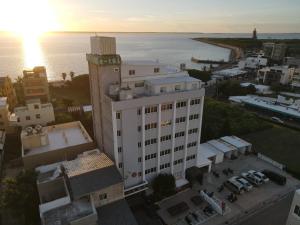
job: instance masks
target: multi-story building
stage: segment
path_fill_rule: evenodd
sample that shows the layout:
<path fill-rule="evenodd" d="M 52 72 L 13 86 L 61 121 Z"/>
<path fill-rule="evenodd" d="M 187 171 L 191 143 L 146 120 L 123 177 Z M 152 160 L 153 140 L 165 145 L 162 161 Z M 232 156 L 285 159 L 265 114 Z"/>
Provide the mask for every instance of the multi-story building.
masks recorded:
<path fill-rule="evenodd" d="M 0 77 L 0 96 L 3 97 L 7 97 L 7 101 L 10 109 L 11 110 L 16 106 L 17 102 L 17 100 L 16 93 L 10 78 L 7 76 L 5 77 Z"/>
<path fill-rule="evenodd" d="M 43 166 L 37 168 L 38 175 L 37 184 L 40 201 L 39 209 L 42 225 L 64 225 L 68 224 L 77 225 L 119 225 L 123 224 L 138 225 L 129 207 L 124 198 L 123 185 L 122 178 L 114 164 L 104 153 L 101 153 L 96 149 L 80 154 L 76 159 Z"/>
<path fill-rule="evenodd" d="M 35 168 L 38 166 L 45 165 L 58 162 L 65 160 L 70 160 L 76 158 L 78 154 L 80 154 L 85 151 L 91 150 L 95 147 L 94 143 L 83 126 L 79 121 L 67 123 L 44 127 L 38 125 L 34 127 L 28 127 L 21 132 L 22 156 L 24 167 L 28 169 Z"/>
<path fill-rule="evenodd" d="M 31 99 L 38 98 L 43 102 L 49 102 L 50 99 L 49 94 L 49 90 L 47 76 L 45 67 L 35 67 L 31 70 L 24 70 L 23 73 L 23 84 L 24 94 L 25 100 Z"/>
<path fill-rule="evenodd" d="M 296 189 L 294 196 L 291 207 L 287 221 L 286 225 L 299 225 L 300 223 L 300 189 L 298 189 L 297 191 Z"/>
<path fill-rule="evenodd" d="M 288 66 L 275 66 L 271 67 L 266 67 L 259 70 L 258 69 L 257 77 L 258 78 L 256 78 L 259 83 L 266 84 L 271 85 L 269 84 L 279 83 L 285 85 L 289 84 L 292 80 L 293 76 L 295 72 L 295 68 L 292 68 Z"/>
<path fill-rule="evenodd" d="M 268 43 L 264 43 L 263 46 L 264 55 L 269 58 L 275 61 L 282 62 L 286 54 L 287 46 L 286 44 L 282 43 L 276 43 L 266 42 Z"/>
<path fill-rule="evenodd" d="M 9 110 L 9 106 L 7 102 L 7 97 L 0 97 L 0 130 L 4 130 L 8 133 L 13 133 L 15 130 L 16 123 L 17 121 L 13 113 L 12 115 L 11 112 Z"/>
<path fill-rule="evenodd" d="M 17 119 L 17 125 L 23 127 L 40 124 L 41 125 L 47 125 L 47 124 L 55 121 L 54 109 L 51 103 L 43 103 L 38 99 L 32 99 L 26 101 L 26 106 L 16 107 L 14 110 L 15 115 Z"/>
<path fill-rule="evenodd" d="M 105 151 L 114 161 L 124 179 L 125 195 L 129 195 L 145 189 L 149 181 L 159 173 L 172 173 L 178 182 L 185 178 L 185 170 L 193 166 L 197 166 L 198 148 L 200 142 L 203 106 L 205 92 L 201 81 L 191 77 L 184 71 L 155 62 L 149 61 L 123 61 L 116 51 L 116 42 L 114 37 L 91 37 L 91 54 L 86 54 L 89 66 L 91 98 L 93 107 L 93 118 L 95 139 L 100 149 Z"/>

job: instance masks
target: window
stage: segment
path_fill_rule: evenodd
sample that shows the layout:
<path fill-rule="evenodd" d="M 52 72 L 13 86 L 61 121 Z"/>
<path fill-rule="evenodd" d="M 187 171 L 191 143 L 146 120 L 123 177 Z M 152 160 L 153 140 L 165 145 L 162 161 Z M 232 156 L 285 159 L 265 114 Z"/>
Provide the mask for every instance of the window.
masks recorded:
<path fill-rule="evenodd" d="M 145 174 L 153 173 L 156 172 L 156 167 L 155 167 L 145 170 Z"/>
<path fill-rule="evenodd" d="M 175 134 L 175 138 L 182 137 L 186 134 L 185 133 L 184 131 L 176 133 Z"/>
<path fill-rule="evenodd" d="M 173 107 L 172 103 L 168 103 L 170 104 L 162 104 L 161 109 L 161 111 L 171 110 Z"/>
<path fill-rule="evenodd" d="M 300 206 L 296 205 L 294 210 L 294 214 L 296 214 L 299 218 L 300 216 Z"/>
<path fill-rule="evenodd" d="M 160 166 L 161 171 L 163 169 L 169 168 L 170 167 L 170 163 L 166 163 L 161 165 Z"/>
<path fill-rule="evenodd" d="M 30 120 L 30 116 L 26 116 L 26 120 Z"/>
<path fill-rule="evenodd" d="M 138 142 L 138 147 L 141 147 L 141 142 Z"/>
<path fill-rule="evenodd" d="M 151 139 L 145 141 L 145 146 L 157 143 L 157 139 L 155 138 Z"/>
<path fill-rule="evenodd" d="M 144 82 L 136 82 L 135 85 L 135 87 L 144 87 Z"/>
<path fill-rule="evenodd" d="M 193 147 L 197 145 L 197 142 L 191 142 L 190 144 L 189 142 L 187 146 L 188 148 Z"/>
<path fill-rule="evenodd" d="M 145 126 L 145 130 L 153 129 L 157 128 L 157 123 L 149 123 L 151 124 L 146 124 Z"/>
<path fill-rule="evenodd" d="M 117 136 L 121 136 L 121 130 L 117 130 Z"/>
<path fill-rule="evenodd" d="M 162 121 L 161 123 L 161 127 L 163 127 L 168 126 L 172 124 L 172 121 L 170 120 L 166 120 L 168 121 Z"/>
<path fill-rule="evenodd" d="M 129 70 L 129 75 L 135 75 L 135 70 Z"/>
<path fill-rule="evenodd" d="M 165 93 L 167 91 L 166 87 L 160 87 L 160 91 L 161 93 Z"/>
<path fill-rule="evenodd" d="M 141 109 L 138 109 L 137 111 L 137 115 L 141 115 Z"/>
<path fill-rule="evenodd" d="M 180 101 L 182 102 L 177 102 L 176 105 L 177 108 L 186 107 L 186 101 Z"/>
<path fill-rule="evenodd" d="M 199 119 L 199 114 L 194 114 L 189 116 L 189 120 L 194 120 Z"/>
<path fill-rule="evenodd" d="M 192 101 L 191 99 L 190 105 L 193 105 L 200 104 L 200 101 L 202 100 L 198 99 L 193 99 Z"/>
<path fill-rule="evenodd" d="M 190 134 L 197 133 L 198 132 L 198 128 L 193 128 L 195 129 L 191 129 L 187 132 Z"/>
<path fill-rule="evenodd" d="M 141 132 L 141 126 L 138 126 L 137 128 L 138 132 Z"/>
<path fill-rule="evenodd" d="M 99 200 L 103 200 L 107 199 L 107 194 L 105 192 L 104 194 L 100 194 L 99 196 Z"/>
<path fill-rule="evenodd" d="M 189 155 L 191 156 L 187 156 L 186 160 L 188 161 L 196 158 L 196 155 Z"/>
<path fill-rule="evenodd" d="M 175 165 L 179 164 L 183 162 L 183 159 L 179 159 L 177 160 L 176 160 L 172 163 Z"/>
<path fill-rule="evenodd" d="M 151 154 L 145 156 L 145 160 L 149 160 L 155 158 L 156 158 L 157 154 L 155 153 Z"/>
<path fill-rule="evenodd" d="M 121 119 L 121 112 L 116 112 L 116 119 Z"/>
<path fill-rule="evenodd" d="M 181 90 L 181 85 L 175 85 L 175 91 L 177 91 Z"/>
<path fill-rule="evenodd" d="M 113 70 L 115 71 L 113 72 L 119 72 L 121 70 L 117 67 L 116 66 Z"/>
<path fill-rule="evenodd" d="M 138 176 L 141 177 L 142 176 L 142 172 L 138 172 Z"/>
<path fill-rule="evenodd" d="M 174 152 L 180 151 L 184 149 L 184 145 L 180 145 L 182 146 L 178 146 L 174 148 Z"/>
<path fill-rule="evenodd" d="M 176 123 L 182 123 L 186 121 L 186 117 L 178 117 L 180 118 L 176 118 Z"/>
<path fill-rule="evenodd" d="M 123 168 L 123 163 L 121 161 L 118 165 L 119 168 Z"/>
<path fill-rule="evenodd" d="M 160 68 L 154 68 L 154 73 L 159 73 L 160 72 Z"/>
<path fill-rule="evenodd" d="M 169 140 L 171 140 L 171 135 L 165 135 L 167 136 L 162 136 L 160 140 L 161 140 L 161 142 Z"/>
<path fill-rule="evenodd" d="M 35 104 L 34 107 L 34 109 L 39 109 L 39 105 Z"/>
<path fill-rule="evenodd" d="M 122 151 L 122 147 L 118 147 L 118 153 L 121 153 Z"/>
<path fill-rule="evenodd" d="M 36 119 L 40 119 L 41 118 L 40 114 L 36 114 L 35 117 L 36 115 Z"/>
<path fill-rule="evenodd" d="M 138 157 L 138 162 L 141 162 L 142 160 L 142 158 L 140 157 Z"/>
<path fill-rule="evenodd" d="M 171 153 L 171 149 L 168 149 L 164 150 L 160 152 L 160 156 L 162 156 L 167 155 Z"/>
<path fill-rule="evenodd" d="M 146 114 L 150 113 L 157 112 L 157 106 L 150 106 L 152 107 L 147 107 L 145 108 L 145 112 Z"/>

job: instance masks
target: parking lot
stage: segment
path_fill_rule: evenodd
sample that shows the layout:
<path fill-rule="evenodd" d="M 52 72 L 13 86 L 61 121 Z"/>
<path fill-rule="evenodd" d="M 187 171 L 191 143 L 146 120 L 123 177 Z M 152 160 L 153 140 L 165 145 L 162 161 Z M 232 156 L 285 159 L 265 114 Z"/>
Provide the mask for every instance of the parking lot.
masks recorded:
<path fill-rule="evenodd" d="M 217 214 L 210 216 L 205 216 L 196 223 L 192 224 L 199 224 L 208 225 L 213 224 L 236 223 L 241 219 L 248 215 L 258 212 L 269 205 L 274 204 L 289 193 L 299 187 L 300 182 L 286 173 L 281 171 L 270 164 L 259 159 L 255 156 L 247 156 L 241 155 L 237 160 L 226 160 L 222 163 L 217 165 L 213 165 L 212 171 L 219 173 L 219 177 L 214 176 L 213 173 L 208 173 L 204 175 L 203 185 L 195 184 L 193 188 L 189 189 L 159 203 L 160 209 L 158 212 L 159 216 L 168 224 L 185 225 L 189 225 L 185 218 L 188 215 L 192 213 L 199 213 L 199 218 L 201 218 L 201 211 L 203 215 L 203 209 L 208 205 L 205 201 L 198 206 L 196 206 L 190 201 L 191 197 L 199 194 L 199 190 L 205 190 L 208 192 L 214 192 L 214 197 L 215 197 L 225 202 L 228 209 L 224 216 Z M 287 177 L 286 185 L 281 186 L 270 181 L 240 195 L 237 195 L 237 201 L 232 203 L 227 200 L 228 195 L 232 192 L 225 187 L 220 193 L 217 189 L 229 178 L 233 176 L 239 176 L 242 172 L 246 172 L 250 170 L 255 170 L 260 171 L 264 169 L 268 169 L 281 174 Z M 171 216 L 166 209 L 183 201 L 189 206 L 189 209 L 175 216 Z M 222 171 L 229 168 L 234 172 L 227 175 L 225 175 Z"/>

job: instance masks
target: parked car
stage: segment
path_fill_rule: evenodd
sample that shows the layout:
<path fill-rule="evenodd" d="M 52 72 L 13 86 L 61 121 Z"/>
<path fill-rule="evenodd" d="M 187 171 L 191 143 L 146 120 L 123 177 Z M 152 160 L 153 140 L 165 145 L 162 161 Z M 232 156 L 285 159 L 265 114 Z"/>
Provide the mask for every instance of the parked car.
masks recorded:
<path fill-rule="evenodd" d="M 284 121 L 277 117 L 271 117 L 271 121 L 272 120 L 275 122 L 279 123 L 284 124 Z"/>
<path fill-rule="evenodd" d="M 262 173 L 266 175 L 269 179 L 276 183 L 280 185 L 285 185 L 286 183 L 286 177 L 275 172 L 270 170 L 263 170 Z"/>
<path fill-rule="evenodd" d="M 248 191 L 252 190 L 253 186 L 245 179 L 241 177 L 236 176 L 232 178 L 236 179 L 235 180 L 243 185 L 246 191 Z"/>
<path fill-rule="evenodd" d="M 251 175 L 255 176 L 259 178 L 265 183 L 269 182 L 269 178 L 265 176 L 266 175 L 262 173 L 254 170 L 249 170 L 248 173 L 253 174 Z"/>
<path fill-rule="evenodd" d="M 241 176 L 244 178 L 252 184 L 256 186 L 258 186 L 262 184 L 263 182 L 261 179 L 246 172 L 247 173 L 241 173 Z"/>
<path fill-rule="evenodd" d="M 236 194 L 240 194 L 244 193 L 245 189 L 243 185 L 235 180 L 236 179 L 231 178 L 229 179 L 225 182 L 224 183 L 224 187 L 225 185 L 228 189 Z"/>

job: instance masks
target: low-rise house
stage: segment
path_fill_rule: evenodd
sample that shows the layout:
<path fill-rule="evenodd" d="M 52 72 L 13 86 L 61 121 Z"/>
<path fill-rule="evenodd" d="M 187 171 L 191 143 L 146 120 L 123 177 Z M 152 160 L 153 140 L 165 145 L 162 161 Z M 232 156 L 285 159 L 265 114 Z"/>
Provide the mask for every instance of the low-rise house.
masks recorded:
<path fill-rule="evenodd" d="M 80 154 L 76 159 L 69 161 L 65 161 L 58 163 L 37 168 L 39 174 L 37 183 L 41 206 L 39 206 L 41 220 L 43 225 L 86 225 L 106 225 L 110 224 L 117 225 L 128 224 L 133 225 L 137 224 L 124 198 L 124 184 L 121 176 L 113 162 L 108 156 L 96 149 Z"/>
<path fill-rule="evenodd" d="M 243 154 L 251 152 L 252 144 L 242 139 L 235 136 L 225 136 L 220 139 L 232 145 L 237 148 L 240 153 Z"/>
<path fill-rule="evenodd" d="M 47 124 L 55 121 L 55 117 L 54 110 L 52 104 L 53 103 L 41 103 L 40 99 L 33 99 L 26 101 L 26 106 L 16 107 L 14 110 L 15 115 L 17 118 L 17 125 L 23 127 L 40 124 L 41 125 L 47 125 Z"/>
<path fill-rule="evenodd" d="M 238 155 L 238 151 L 237 148 L 232 145 L 227 143 L 220 139 L 216 139 L 218 140 L 211 140 L 207 142 L 207 143 L 215 148 L 219 151 L 223 152 L 224 153 L 224 157 L 229 158 L 229 160 L 232 156 L 236 156 Z"/>
<path fill-rule="evenodd" d="M 212 161 L 212 163 L 217 164 L 223 162 L 224 158 L 224 152 L 218 150 L 213 146 L 207 143 L 203 143 L 199 145 L 200 156 L 201 155 L 206 158 Z"/>
<path fill-rule="evenodd" d="M 243 87 L 250 87 L 248 86 L 253 85 L 255 87 L 256 91 L 256 93 L 261 94 L 272 94 L 273 92 L 271 91 L 271 87 L 267 85 L 255 84 L 250 83 L 246 82 L 247 83 L 241 83 L 240 85 Z"/>
<path fill-rule="evenodd" d="M 271 67 L 266 67 L 259 70 L 258 69 L 257 76 L 257 81 L 262 84 L 268 84 L 266 85 L 276 84 L 281 83 L 279 84 L 285 85 L 289 84 L 292 80 L 292 78 L 295 72 L 295 68 L 294 68 L 287 66 L 275 66 Z"/>
<path fill-rule="evenodd" d="M 74 159 L 77 155 L 85 151 L 93 149 L 95 145 L 93 141 L 83 126 L 79 121 L 67 123 L 44 127 L 38 125 L 34 127 L 28 127 L 21 132 L 22 152 L 22 157 L 25 168 L 34 168 L 38 166 L 43 165 L 49 164 L 66 160 Z"/>
<path fill-rule="evenodd" d="M 235 68 L 226 69 L 213 72 L 212 78 L 218 80 L 237 80 L 245 78 L 248 76 L 248 72 L 237 67 L 233 67 Z"/>

